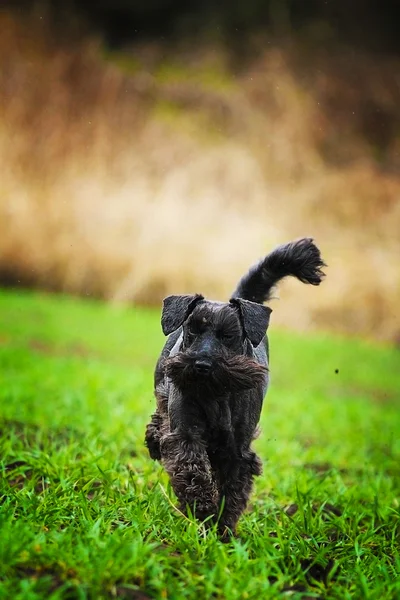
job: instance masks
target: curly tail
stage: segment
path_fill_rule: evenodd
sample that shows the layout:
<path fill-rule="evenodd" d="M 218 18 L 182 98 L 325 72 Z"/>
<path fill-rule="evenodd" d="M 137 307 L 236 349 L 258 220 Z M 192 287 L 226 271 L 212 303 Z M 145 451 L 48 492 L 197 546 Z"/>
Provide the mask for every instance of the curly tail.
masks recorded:
<path fill-rule="evenodd" d="M 319 250 L 311 238 L 304 238 L 299 240 L 279 246 L 253 267 L 249 271 L 240 281 L 232 297 L 245 299 L 261 304 L 270 299 L 273 287 L 283 278 L 289 276 L 295 277 L 304 283 L 319 285 L 325 275 L 321 267 L 327 266 L 322 259 Z"/>

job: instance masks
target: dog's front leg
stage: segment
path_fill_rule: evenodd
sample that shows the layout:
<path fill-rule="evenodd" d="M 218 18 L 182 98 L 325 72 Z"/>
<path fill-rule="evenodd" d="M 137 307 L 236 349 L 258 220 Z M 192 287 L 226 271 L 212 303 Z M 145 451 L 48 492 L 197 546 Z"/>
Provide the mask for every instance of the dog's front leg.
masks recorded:
<path fill-rule="evenodd" d="M 208 517 L 217 515 L 218 505 L 218 496 L 216 484 L 213 479 L 211 467 L 204 443 L 194 428 L 182 430 L 178 429 L 162 438 L 160 445 L 162 462 L 171 479 L 171 483 L 180 505 L 180 510 L 185 513 L 189 507 L 193 515 L 201 521 Z"/>
<path fill-rule="evenodd" d="M 260 460 L 252 450 L 245 450 L 240 457 L 232 463 L 220 466 L 221 494 L 221 502 L 223 506 L 223 511 L 218 526 L 219 530 L 223 537 L 229 537 L 229 531 L 235 534 L 237 522 L 245 509 L 253 486 L 253 477 L 261 474 L 262 466 Z"/>
<path fill-rule="evenodd" d="M 213 515 L 217 516 L 218 506 L 218 490 L 215 482 L 206 448 L 204 416 L 198 406 L 188 398 L 184 397 L 177 389 L 172 387 L 168 406 L 170 425 L 170 432 L 162 437 L 160 445 L 162 462 L 171 479 L 171 483 L 180 505 L 180 509 L 185 513 L 188 506 L 195 517 L 202 520 Z"/>

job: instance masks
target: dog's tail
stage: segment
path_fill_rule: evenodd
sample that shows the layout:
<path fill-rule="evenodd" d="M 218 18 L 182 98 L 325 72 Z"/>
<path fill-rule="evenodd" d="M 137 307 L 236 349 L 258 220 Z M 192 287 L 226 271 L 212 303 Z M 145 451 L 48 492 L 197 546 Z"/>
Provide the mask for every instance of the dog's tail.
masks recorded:
<path fill-rule="evenodd" d="M 302 282 L 314 285 L 319 285 L 325 275 L 322 270 L 325 265 L 319 250 L 311 238 L 304 238 L 299 240 L 279 246 L 253 267 L 249 271 L 240 281 L 232 297 L 246 299 L 261 304 L 270 299 L 273 287 L 283 278 L 289 276 L 294 276 Z"/>

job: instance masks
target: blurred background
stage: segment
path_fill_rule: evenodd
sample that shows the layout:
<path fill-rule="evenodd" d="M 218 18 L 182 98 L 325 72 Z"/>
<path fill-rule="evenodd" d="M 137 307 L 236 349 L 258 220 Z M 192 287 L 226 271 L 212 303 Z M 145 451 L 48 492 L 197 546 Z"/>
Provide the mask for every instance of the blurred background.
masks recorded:
<path fill-rule="evenodd" d="M 156 305 L 169 293 L 198 292 L 225 300 L 247 268 L 277 244 L 302 236 L 314 236 L 329 266 L 325 283 L 317 290 L 289 280 L 280 287 L 281 303 L 273 302 L 274 323 L 301 330 L 321 329 L 400 343 L 400 40 L 395 2 L 379 0 L 275 0 L 217 1 L 150 0 L 2 1 L 0 18 L 0 286 L 22 286 L 103 298 L 111 302 Z"/>

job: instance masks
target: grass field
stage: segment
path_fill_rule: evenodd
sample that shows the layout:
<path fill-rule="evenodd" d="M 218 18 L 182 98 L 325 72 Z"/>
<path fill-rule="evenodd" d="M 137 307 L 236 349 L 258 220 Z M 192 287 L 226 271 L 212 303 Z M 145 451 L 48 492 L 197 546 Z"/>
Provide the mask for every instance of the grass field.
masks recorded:
<path fill-rule="evenodd" d="M 109 307 L 100 303 L 37 294 L 0 292 L 0 599 L 27 600 L 42 598 L 214 599 L 315 598 L 400 599 L 399 507 L 400 495 L 400 385 L 399 350 L 320 334 L 307 337 L 271 328 L 271 388 L 264 407 L 261 436 L 255 444 L 264 462 L 264 474 L 257 481 L 249 512 L 240 520 L 239 539 L 223 545 L 212 531 L 206 535 L 201 525 L 182 519 L 174 509 L 174 498 L 162 469 L 150 460 L 143 444 L 144 428 L 155 403 L 152 396 L 152 369 L 162 342 L 158 311 Z"/>

